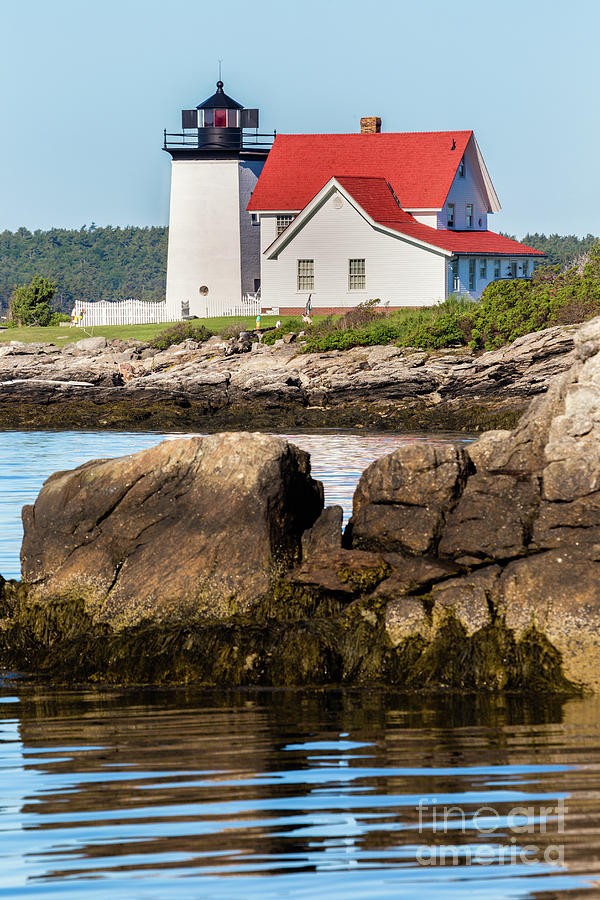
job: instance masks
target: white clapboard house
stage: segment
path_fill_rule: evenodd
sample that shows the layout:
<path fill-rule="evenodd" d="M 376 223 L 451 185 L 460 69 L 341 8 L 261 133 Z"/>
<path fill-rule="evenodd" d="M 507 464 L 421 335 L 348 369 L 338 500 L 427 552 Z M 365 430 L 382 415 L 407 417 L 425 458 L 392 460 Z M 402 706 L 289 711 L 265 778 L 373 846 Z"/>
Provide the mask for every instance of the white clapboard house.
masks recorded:
<path fill-rule="evenodd" d="M 473 132 L 382 133 L 380 118 L 362 118 L 359 134 L 286 135 L 258 134 L 258 109 L 247 109 L 225 93 L 220 80 L 215 93 L 195 108 L 182 111 L 182 132 L 164 135 L 164 146 L 172 161 L 166 300 L 171 316 L 237 315 L 271 309 L 283 313 L 304 310 L 309 297 L 314 311 L 341 310 L 378 297 L 392 308 L 430 305 L 457 291 L 477 298 L 488 283 L 497 278 L 527 278 L 544 254 L 487 230 L 488 215 L 501 208 Z"/>
<path fill-rule="evenodd" d="M 276 308 L 281 314 L 302 312 L 310 295 L 313 312 L 341 312 L 368 299 L 379 298 L 393 308 L 430 305 L 458 292 L 478 299 L 486 285 L 495 279 L 531 277 L 534 266 L 546 258 L 537 250 L 488 230 L 488 215 L 501 207 L 473 132 L 381 133 L 379 118 L 361 119 L 361 133 L 320 135 L 277 135 L 250 200 L 247 211 L 260 221 L 261 253 L 261 301 L 263 309 Z"/>

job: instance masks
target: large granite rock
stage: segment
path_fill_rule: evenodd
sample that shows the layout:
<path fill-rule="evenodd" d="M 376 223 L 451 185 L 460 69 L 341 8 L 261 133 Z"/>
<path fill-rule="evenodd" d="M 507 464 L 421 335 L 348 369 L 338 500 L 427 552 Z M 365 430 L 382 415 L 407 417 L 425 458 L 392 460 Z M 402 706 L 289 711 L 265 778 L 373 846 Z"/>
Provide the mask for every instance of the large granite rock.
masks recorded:
<path fill-rule="evenodd" d="M 306 559 L 287 576 L 292 585 L 308 585 L 329 596 L 346 597 L 352 604 L 369 601 L 373 610 L 384 608 L 384 630 L 408 669 L 398 676 L 407 684 L 496 689 L 566 689 L 569 684 L 600 689 L 600 318 L 583 326 L 575 337 L 575 361 L 569 372 L 554 381 L 546 395 L 533 401 L 515 431 L 490 432 L 464 450 L 450 444 L 439 447 L 415 442 L 373 463 L 361 476 L 354 498 L 353 513 L 340 548 L 334 509 L 324 515 L 305 541 Z"/>
<path fill-rule="evenodd" d="M 351 546 L 378 550 L 384 556 L 402 544 L 404 548 L 442 560 L 450 560 L 463 571 L 451 578 L 438 579 L 429 589 L 427 608 L 432 635 L 453 615 L 469 637 L 492 626 L 504 627 L 518 645 L 537 632 L 560 654 L 563 675 L 574 684 L 600 689 L 600 318 L 582 327 L 575 336 L 575 362 L 570 371 L 555 381 L 545 396 L 533 402 L 514 431 L 489 432 L 470 446 L 440 503 L 436 468 L 431 466 L 431 449 L 411 448 L 411 480 L 402 477 L 400 468 L 394 485 L 387 474 L 398 465 L 393 455 L 374 464 L 363 476 L 357 492 Z M 408 610 L 409 622 L 414 618 L 414 598 L 408 603 L 409 592 L 400 586 L 396 596 L 389 600 L 387 615 L 390 636 L 397 641 L 411 631 L 402 624 L 402 610 Z M 377 483 L 385 486 L 376 493 L 379 518 L 368 518 L 363 511 L 363 497 Z M 425 521 L 422 510 L 435 511 L 438 518 Z M 398 519 L 398 509 L 406 509 L 405 520 Z M 413 529 L 410 543 L 405 535 Z"/>
<path fill-rule="evenodd" d="M 299 560 L 301 534 L 315 522 L 323 506 L 322 484 L 311 478 L 309 455 L 276 436 L 236 433 L 163 442 L 155 447 L 120 459 L 92 461 L 74 470 L 53 475 L 44 485 L 34 505 L 23 509 L 22 571 L 33 602 L 82 599 L 94 622 L 109 622 L 113 628 L 148 621 L 182 621 L 200 616 L 221 617 L 249 610 L 265 596 L 276 573 Z"/>
<path fill-rule="evenodd" d="M 366 550 L 386 550 L 418 554 L 428 552 L 436 542 L 446 514 L 461 494 L 466 476 L 468 464 L 464 451 L 451 445 L 441 446 L 414 443 L 400 448 L 389 455 L 374 462 L 362 475 L 353 498 L 353 515 L 349 524 L 347 541 L 354 547 Z"/>

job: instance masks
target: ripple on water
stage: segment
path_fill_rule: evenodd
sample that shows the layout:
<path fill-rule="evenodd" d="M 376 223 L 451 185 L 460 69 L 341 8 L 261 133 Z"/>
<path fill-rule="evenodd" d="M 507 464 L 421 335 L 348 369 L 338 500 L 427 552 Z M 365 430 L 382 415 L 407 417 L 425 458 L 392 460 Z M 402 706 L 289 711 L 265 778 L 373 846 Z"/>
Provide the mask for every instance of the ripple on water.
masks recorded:
<path fill-rule="evenodd" d="M 345 898 L 501 898 L 598 896 L 600 833 L 595 797 L 600 765 L 600 699 L 524 700 L 495 697 L 417 697 L 374 691 L 201 691 L 188 689 L 134 691 L 52 691 L 20 684 L 17 704 L 0 704 L 0 896 L 175 898 Z"/>

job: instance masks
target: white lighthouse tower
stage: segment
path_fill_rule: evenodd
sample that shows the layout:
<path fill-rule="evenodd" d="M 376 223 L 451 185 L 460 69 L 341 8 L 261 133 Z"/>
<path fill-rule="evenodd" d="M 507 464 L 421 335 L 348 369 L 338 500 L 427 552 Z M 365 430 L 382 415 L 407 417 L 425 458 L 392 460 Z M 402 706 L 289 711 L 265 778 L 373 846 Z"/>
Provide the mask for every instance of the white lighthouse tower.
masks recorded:
<path fill-rule="evenodd" d="M 252 133 L 245 136 L 243 129 L 258 129 L 258 109 L 247 109 L 223 92 L 223 81 L 217 81 L 217 92 L 194 109 L 182 111 L 182 134 L 164 134 L 164 149 L 172 156 L 172 165 L 166 295 L 167 304 L 176 310 L 200 317 L 216 314 L 225 314 L 233 307 L 239 307 L 245 294 L 256 293 L 260 286 L 260 225 L 245 209 L 268 154 L 273 137 Z"/>

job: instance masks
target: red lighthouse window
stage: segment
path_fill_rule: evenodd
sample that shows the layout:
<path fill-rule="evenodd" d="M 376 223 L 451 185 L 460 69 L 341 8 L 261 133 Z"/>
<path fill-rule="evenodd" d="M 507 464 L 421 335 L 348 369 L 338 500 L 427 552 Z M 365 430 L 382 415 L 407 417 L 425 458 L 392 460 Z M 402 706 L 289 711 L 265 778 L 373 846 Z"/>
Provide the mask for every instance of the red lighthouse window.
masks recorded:
<path fill-rule="evenodd" d="M 227 127 L 227 111 L 220 109 L 215 109 L 214 114 L 214 125 L 217 127 Z"/>

